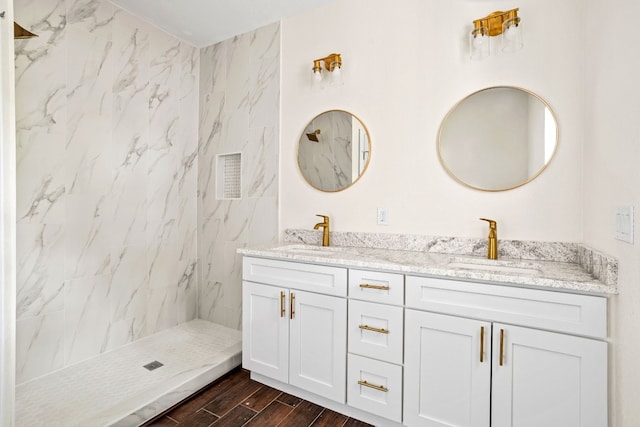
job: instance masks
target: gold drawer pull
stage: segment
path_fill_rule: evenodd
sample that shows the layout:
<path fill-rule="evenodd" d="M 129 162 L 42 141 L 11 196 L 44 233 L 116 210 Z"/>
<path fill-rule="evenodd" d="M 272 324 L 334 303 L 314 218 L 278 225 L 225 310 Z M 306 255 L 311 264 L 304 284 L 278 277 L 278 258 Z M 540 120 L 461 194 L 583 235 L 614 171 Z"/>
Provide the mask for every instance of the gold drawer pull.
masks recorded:
<path fill-rule="evenodd" d="M 375 385 L 371 384 L 366 381 L 358 381 L 358 384 L 362 386 L 368 387 L 376 390 L 384 392 L 388 392 L 389 391 L 386 387 L 382 386 Z"/>
<path fill-rule="evenodd" d="M 282 291 L 280 293 L 280 317 L 285 317 L 285 293 L 286 292 Z"/>
<path fill-rule="evenodd" d="M 389 332 L 390 331 L 382 328 L 377 328 L 371 327 L 367 325 L 359 325 L 359 328 L 365 330 L 371 331 L 384 334 L 388 334 Z"/>
<path fill-rule="evenodd" d="M 295 315 L 295 295 L 292 291 L 290 294 L 290 318 L 291 320 L 294 319 Z"/>
<path fill-rule="evenodd" d="M 365 289 L 385 290 L 386 291 L 390 290 L 390 287 L 388 286 L 380 285 L 360 284 L 359 287 Z"/>
<path fill-rule="evenodd" d="M 500 340 L 499 365 L 502 366 L 503 366 L 504 362 L 504 329 L 500 329 Z"/>
<path fill-rule="evenodd" d="M 480 336 L 480 363 L 483 363 L 484 361 L 484 344 L 485 336 L 484 338 L 485 333 L 484 326 L 481 327 Z"/>

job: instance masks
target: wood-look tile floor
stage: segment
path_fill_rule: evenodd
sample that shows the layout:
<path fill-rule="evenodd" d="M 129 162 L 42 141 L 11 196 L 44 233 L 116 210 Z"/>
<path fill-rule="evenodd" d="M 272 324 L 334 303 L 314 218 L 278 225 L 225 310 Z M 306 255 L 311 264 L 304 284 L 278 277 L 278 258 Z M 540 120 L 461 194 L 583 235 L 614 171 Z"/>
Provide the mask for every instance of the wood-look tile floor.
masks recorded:
<path fill-rule="evenodd" d="M 145 427 L 183 426 L 194 427 L 206 427 L 210 426 L 223 427 L 261 427 L 265 426 L 294 427 L 372 427 L 371 425 L 346 416 L 251 380 L 247 370 L 237 369 L 207 386 L 197 394 L 173 408 L 162 416 L 146 424 Z"/>

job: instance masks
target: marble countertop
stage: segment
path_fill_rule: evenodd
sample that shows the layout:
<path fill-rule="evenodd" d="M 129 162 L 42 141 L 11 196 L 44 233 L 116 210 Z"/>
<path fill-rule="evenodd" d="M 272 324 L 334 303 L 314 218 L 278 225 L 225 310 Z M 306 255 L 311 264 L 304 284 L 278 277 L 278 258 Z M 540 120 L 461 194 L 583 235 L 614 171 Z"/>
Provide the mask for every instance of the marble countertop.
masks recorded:
<path fill-rule="evenodd" d="M 348 267 L 393 271 L 408 274 L 416 274 L 481 282 L 560 290 L 571 292 L 605 295 L 617 294 L 617 286 L 605 284 L 597 280 L 576 263 L 508 258 L 492 260 L 476 256 L 360 247 L 342 247 L 338 246 L 324 247 L 314 245 L 282 243 L 273 245 L 251 248 L 240 248 L 237 252 L 244 255 Z"/>

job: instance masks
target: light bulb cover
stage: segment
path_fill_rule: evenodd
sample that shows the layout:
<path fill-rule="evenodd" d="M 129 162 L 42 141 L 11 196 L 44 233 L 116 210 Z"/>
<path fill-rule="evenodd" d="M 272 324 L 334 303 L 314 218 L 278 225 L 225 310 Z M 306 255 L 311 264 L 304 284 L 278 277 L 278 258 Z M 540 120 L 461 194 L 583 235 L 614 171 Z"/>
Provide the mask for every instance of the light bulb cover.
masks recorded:
<path fill-rule="evenodd" d="M 341 64 L 332 64 L 331 81 L 331 83 L 335 86 L 339 86 L 343 84 L 342 75 Z"/>
<path fill-rule="evenodd" d="M 317 89 L 321 89 L 323 86 L 323 75 L 321 70 L 316 70 L 314 69 L 310 77 L 310 83 L 311 87 Z"/>
<path fill-rule="evenodd" d="M 483 43 L 487 43 L 489 41 L 488 40 L 487 36 L 482 35 L 478 35 L 472 38 L 474 39 L 472 40 L 474 47 L 475 47 L 479 48 Z"/>
<path fill-rule="evenodd" d="M 501 51 L 511 53 L 521 49 L 523 47 L 522 32 L 522 26 L 521 21 L 519 17 L 515 17 L 504 21 L 503 25 L 502 38 L 502 46 Z"/>
<path fill-rule="evenodd" d="M 481 60 L 489 56 L 490 51 L 489 28 L 485 27 L 479 27 L 473 29 L 469 34 L 469 40 L 470 58 L 473 60 Z"/>

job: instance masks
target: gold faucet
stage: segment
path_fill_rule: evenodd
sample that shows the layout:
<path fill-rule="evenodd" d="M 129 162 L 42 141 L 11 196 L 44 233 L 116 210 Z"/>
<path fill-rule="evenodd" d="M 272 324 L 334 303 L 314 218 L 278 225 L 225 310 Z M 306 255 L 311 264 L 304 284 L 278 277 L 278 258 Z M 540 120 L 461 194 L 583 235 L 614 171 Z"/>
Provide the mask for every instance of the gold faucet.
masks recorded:
<path fill-rule="evenodd" d="M 498 257 L 498 247 L 497 228 L 497 224 L 495 220 L 488 219 L 484 218 L 479 218 L 481 220 L 489 222 L 488 247 L 488 259 L 496 260 Z"/>
<path fill-rule="evenodd" d="M 330 221 L 328 216 L 324 215 L 317 214 L 316 216 L 322 217 L 324 222 L 318 223 L 314 226 L 314 230 L 318 230 L 321 226 L 323 229 L 322 246 L 329 246 L 330 244 Z"/>

